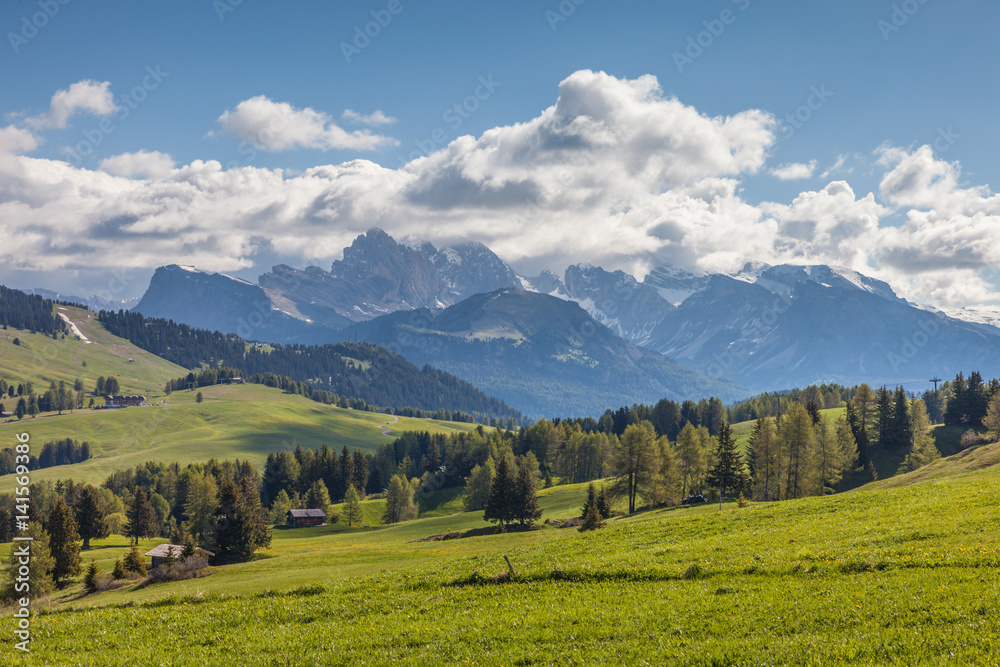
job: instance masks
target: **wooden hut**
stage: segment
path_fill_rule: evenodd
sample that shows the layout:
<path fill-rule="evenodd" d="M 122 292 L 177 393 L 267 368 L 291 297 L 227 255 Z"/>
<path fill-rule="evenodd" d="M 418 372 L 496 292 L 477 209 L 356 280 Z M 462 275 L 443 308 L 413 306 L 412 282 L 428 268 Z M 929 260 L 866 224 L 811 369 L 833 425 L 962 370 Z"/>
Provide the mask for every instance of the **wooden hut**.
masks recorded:
<path fill-rule="evenodd" d="M 176 560 L 180 560 L 185 547 L 182 545 L 164 543 L 144 554 L 152 558 L 151 570 L 161 566 L 171 551 L 173 556 Z M 196 546 L 196 553 L 209 557 L 215 557 L 214 553 Z"/>
<path fill-rule="evenodd" d="M 290 527 L 298 527 L 317 526 L 325 524 L 327 515 L 325 511 L 321 509 L 293 509 L 288 512 L 286 525 Z"/>

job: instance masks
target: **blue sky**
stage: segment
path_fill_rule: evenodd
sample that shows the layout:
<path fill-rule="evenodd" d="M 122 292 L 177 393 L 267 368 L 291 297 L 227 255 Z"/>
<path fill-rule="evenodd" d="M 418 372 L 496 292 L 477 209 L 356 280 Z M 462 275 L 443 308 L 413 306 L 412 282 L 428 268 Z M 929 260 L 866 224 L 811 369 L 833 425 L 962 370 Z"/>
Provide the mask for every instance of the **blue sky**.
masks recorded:
<path fill-rule="evenodd" d="M 782 122 L 821 89 L 829 94 L 796 129 L 776 124 L 765 162 L 737 175 L 724 169 L 712 176 L 739 180 L 733 194 L 749 207 L 772 201 L 788 206 L 803 192 L 821 192 L 832 180 L 845 179 L 858 201 L 871 191 L 881 205 L 877 227 L 900 227 L 913 209 L 937 211 L 938 229 L 954 218 L 955 210 L 909 197 L 888 202 L 879 187 L 887 172 L 906 159 L 875 152 L 886 146 L 910 156 L 923 144 L 932 148 L 921 164 L 932 172 L 952 166 L 955 190 L 977 186 L 983 215 L 995 214 L 989 195 L 1000 181 L 996 72 L 1000 47 L 995 37 L 1000 7 L 990 2 L 924 0 L 820 3 L 716 0 L 712 2 L 440 2 L 402 1 L 268 3 L 252 1 L 58 3 L 5 2 L 0 11 L 5 40 L 0 47 L 0 99 L 8 124 L 32 132 L 38 145 L 19 154 L 33 160 L 69 161 L 67 149 L 100 140 L 91 154 L 72 161 L 72 168 L 92 173 L 116 155 L 155 151 L 170 156 L 174 169 L 199 161 L 217 160 L 223 169 L 281 169 L 286 180 L 320 165 L 338 165 L 360 157 L 394 171 L 420 153 L 443 149 L 462 134 L 478 138 L 492 128 L 530 122 L 558 101 L 561 83 L 577 71 L 593 70 L 627 82 L 654 75 L 661 92 L 711 119 L 759 109 Z M 374 147 L 317 146 L 248 151 L 236 122 L 227 132 L 220 116 L 257 97 L 326 115 L 323 120 L 346 131 L 384 138 Z M 992 301 L 992 262 L 980 239 L 971 268 L 968 244 L 955 250 L 955 262 L 935 271 L 972 270 L 987 283 L 965 293 L 957 288 L 970 274 L 921 276 L 918 263 L 883 265 L 878 254 L 852 261 L 860 268 L 900 281 L 913 296 L 942 303 Z M 54 113 L 53 94 L 81 81 L 106 82 L 118 108 L 134 88 L 142 98 L 125 118 L 115 118 L 112 131 L 95 133 L 106 113 L 73 111 L 65 123 L 29 120 Z M 73 278 L 89 289 L 104 279 L 80 273 L 88 254 L 37 245 L 21 247 L 22 258 L 0 273 L 12 282 Z M 271 248 L 256 228 L 216 268 L 254 277 L 272 261 L 326 264 L 333 251 L 305 256 L 289 244 Z M 513 240 L 498 241 L 500 253 L 529 270 L 571 259 L 532 241 L 522 253 Z M 595 260 L 640 272 L 656 261 L 679 261 L 679 251 L 656 255 L 590 256 L 582 245 L 579 260 Z M 398 235 L 421 236 L 419 227 L 392 228 L 391 219 L 377 216 L 324 219 L 347 238 L 371 221 Z M 688 244 L 689 259 L 703 268 L 716 269 L 736 256 L 709 257 Z M 364 116 L 379 111 L 396 122 L 369 126 L 342 117 L 348 108 Z M 476 235 L 482 224 L 444 234 L 429 228 L 424 236 L 435 240 Z M 793 162 L 812 175 L 783 181 L 772 171 Z M 380 17 L 384 24 L 366 44 L 355 35 Z M 161 254 L 160 263 L 176 261 L 189 242 Z M 896 256 L 913 256 L 913 244 L 894 239 Z M 152 254 L 130 265 L 141 273 L 159 260 Z M 460 117 L 448 111 L 470 100 L 476 108 Z M 0 203 L 15 201 L 19 190 L 8 183 Z M 484 79 L 495 83 L 482 100 L 473 100 Z M 147 68 L 167 74 L 150 87 Z M 927 229 L 913 229 L 913 239 L 931 242 Z M 802 260 L 824 259 L 814 247 Z M 627 210 L 641 210 L 643 202 L 628 201 Z M 345 56 L 344 44 L 363 47 Z M 221 251 L 210 247 L 196 259 Z M 659 189 L 692 183 L 667 182 Z"/>

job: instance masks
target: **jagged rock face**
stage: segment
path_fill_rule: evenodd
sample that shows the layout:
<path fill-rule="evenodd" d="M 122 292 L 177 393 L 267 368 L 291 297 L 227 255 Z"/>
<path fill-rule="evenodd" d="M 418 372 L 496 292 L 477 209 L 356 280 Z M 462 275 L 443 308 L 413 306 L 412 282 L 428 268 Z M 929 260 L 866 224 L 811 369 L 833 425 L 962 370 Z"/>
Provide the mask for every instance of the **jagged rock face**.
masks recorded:
<path fill-rule="evenodd" d="M 621 271 L 609 272 L 601 268 L 587 265 L 575 265 L 567 268 L 564 281 L 564 287 L 570 298 L 578 303 L 596 320 L 607 326 L 620 336 L 636 344 L 645 344 L 654 330 L 675 307 L 662 298 L 654 288 L 637 282 L 634 277 Z"/>
<path fill-rule="evenodd" d="M 333 324 L 339 317 L 358 323 L 387 313 L 424 307 L 443 307 L 454 304 L 469 295 L 517 285 L 517 277 L 503 261 L 482 244 L 468 243 L 439 250 L 429 243 L 413 246 L 398 243 L 382 230 L 374 229 L 357 238 L 344 252 L 344 259 L 333 262 L 329 273 L 315 267 L 299 270 L 277 265 L 271 273 L 262 275 L 259 282 L 275 303 L 285 303 L 297 313 Z"/>
<path fill-rule="evenodd" d="M 658 328 L 647 344 L 651 348 L 710 374 L 723 374 L 758 389 L 771 390 L 824 382 L 888 384 L 919 382 L 938 374 L 945 378 L 973 366 L 992 376 L 1000 371 L 1000 330 L 956 320 L 912 306 L 896 296 L 887 284 L 844 269 L 822 266 L 781 266 L 768 268 L 752 283 L 721 275 L 711 276 L 707 287 L 686 299 Z"/>
<path fill-rule="evenodd" d="M 156 269 L 145 294 L 133 310 L 146 316 L 169 319 L 198 328 L 237 334 L 248 340 L 265 340 L 273 342 L 288 342 L 293 341 L 319 343 L 332 341 L 334 330 L 299 320 L 275 308 L 262 288 L 246 281 L 224 275 L 202 272 L 190 267 L 172 265 Z"/>

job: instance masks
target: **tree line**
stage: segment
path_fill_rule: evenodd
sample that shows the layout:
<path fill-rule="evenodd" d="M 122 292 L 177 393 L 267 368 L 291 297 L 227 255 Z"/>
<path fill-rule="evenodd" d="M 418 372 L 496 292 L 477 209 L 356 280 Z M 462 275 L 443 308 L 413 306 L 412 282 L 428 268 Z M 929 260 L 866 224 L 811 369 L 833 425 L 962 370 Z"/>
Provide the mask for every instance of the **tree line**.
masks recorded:
<path fill-rule="evenodd" d="M 29 295 L 23 292 L 0 285 L 0 324 L 5 329 L 10 327 L 51 335 L 58 333 L 64 333 L 68 330 L 65 322 L 54 314 L 52 301 L 37 295 Z"/>

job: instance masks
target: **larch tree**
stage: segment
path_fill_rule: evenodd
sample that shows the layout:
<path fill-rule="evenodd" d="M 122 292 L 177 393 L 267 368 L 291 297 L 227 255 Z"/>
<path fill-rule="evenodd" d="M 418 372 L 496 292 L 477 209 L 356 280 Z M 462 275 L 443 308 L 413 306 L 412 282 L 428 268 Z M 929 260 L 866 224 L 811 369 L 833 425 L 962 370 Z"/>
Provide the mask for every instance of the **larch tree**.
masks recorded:
<path fill-rule="evenodd" d="M 187 497 L 184 507 L 184 511 L 190 531 L 196 538 L 200 544 L 207 545 L 215 531 L 217 500 L 217 486 L 214 476 L 209 472 L 197 472 L 190 474 Z"/>
<path fill-rule="evenodd" d="M 476 511 L 484 509 L 490 496 L 491 487 L 494 476 L 495 466 L 491 456 L 484 464 L 475 466 L 472 470 L 466 483 L 464 502 L 465 511 Z"/>
<path fill-rule="evenodd" d="M 753 457 L 753 498 L 766 501 L 775 500 L 779 497 L 781 461 L 779 454 L 779 447 L 774 420 L 770 417 L 759 417 L 748 440 L 748 455 Z"/>
<path fill-rule="evenodd" d="M 383 517 L 383 522 L 388 524 L 401 522 L 417 518 L 418 509 L 414 499 L 414 489 L 406 478 L 400 474 L 395 474 L 390 481 L 386 498 L 386 507 Z"/>
<path fill-rule="evenodd" d="M 344 513 L 350 527 L 362 521 L 363 515 L 358 492 L 353 483 L 349 485 L 345 494 L 344 505 Z"/>
<path fill-rule="evenodd" d="M 835 429 L 831 427 L 829 420 L 824 417 L 814 426 L 815 442 L 815 492 L 821 495 L 834 492 L 834 487 L 842 478 L 844 470 L 844 455 L 840 446 Z"/>
<path fill-rule="evenodd" d="M 699 429 L 687 422 L 678 435 L 676 449 L 676 460 L 681 480 L 681 495 L 686 497 L 701 485 L 707 466 L 707 449 Z"/>
<path fill-rule="evenodd" d="M 639 495 L 648 495 L 656 483 L 659 471 L 659 459 L 654 428 L 650 422 L 644 421 L 637 424 L 632 424 L 627 427 L 612 452 L 610 490 L 613 497 L 627 498 L 628 513 L 634 513 L 636 506 L 636 501 Z"/>
<path fill-rule="evenodd" d="M 807 494 L 810 487 L 810 476 L 814 471 L 813 461 L 814 439 L 812 418 L 806 409 L 798 403 L 793 403 L 783 417 L 778 435 L 786 458 L 785 469 L 785 498 L 800 498 Z"/>
<path fill-rule="evenodd" d="M 0 592 L 0 601 L 12 601 L 24 596 L 24 590 L 17 590 L 20 583 L 23 587 L 23 581 L 18 582 L 23 548 L 27 549 L 30 557 L 30 565 L 27 584 L 32 598 L 37 599 L 42 598 L 53 589 L 52 571 L 55 563 L 50 550 L 49 535 L 37 521 L 31 521 L 26 532 L 21 535 L 32 539 L 10 544 L 10 548 L 6 561 L 6 572 L 3 588 Z"/>
<path fill-rule="evenodd" d="M 1000 393 L 996 393 L 992 398 L 989 403 L 986 416 L 983 421 L 983 425 L 989 432 L 993 441 L 1000 441 Z"/>
<path fill-rule="evenodd" d="M 871 453 L 871 430 L 874 419 L 875 407 L 875 397 L 869 386 L 863 382 L 855 391 L 852 403 L 852 413 L 856 421 L 852 425 L 855 429 L 854 434 L 862 464 L 866 464 L 870 461 Z"/>
<path fill-rule="evenodd" d="M 897 473 L 904 473 L 912 471 L 937 459 L 941 456 L 930 433 L 931 426 L 924 402 L 918 399 L 914 401 L 911 407 L 913 431 L 913 442 Z"/>

